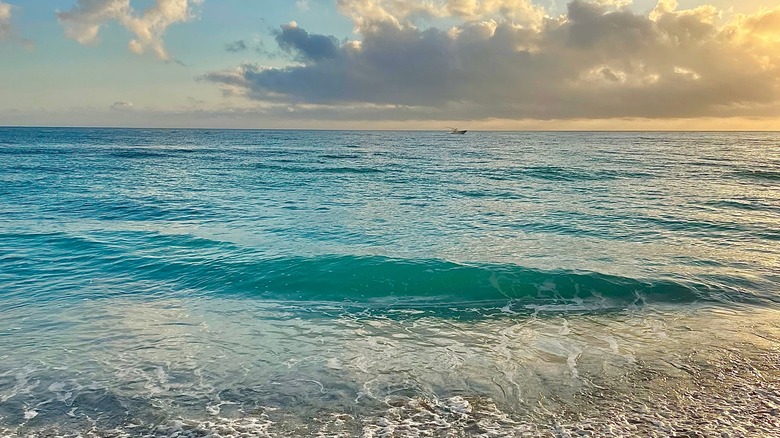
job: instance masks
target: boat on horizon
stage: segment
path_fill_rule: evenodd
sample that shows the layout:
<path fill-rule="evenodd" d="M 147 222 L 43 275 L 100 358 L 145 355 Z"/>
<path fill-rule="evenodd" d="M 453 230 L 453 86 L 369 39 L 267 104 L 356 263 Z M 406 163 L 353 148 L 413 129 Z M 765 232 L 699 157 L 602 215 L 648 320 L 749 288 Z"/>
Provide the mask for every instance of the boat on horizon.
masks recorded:
<path fill-rule="evenodd" d="M 458 134 L 462 135 L 466 133 L 468 131 L 466 130 L 459 130 L 456 128 L 454 128 L 450 127 L 450 134 Z"/>

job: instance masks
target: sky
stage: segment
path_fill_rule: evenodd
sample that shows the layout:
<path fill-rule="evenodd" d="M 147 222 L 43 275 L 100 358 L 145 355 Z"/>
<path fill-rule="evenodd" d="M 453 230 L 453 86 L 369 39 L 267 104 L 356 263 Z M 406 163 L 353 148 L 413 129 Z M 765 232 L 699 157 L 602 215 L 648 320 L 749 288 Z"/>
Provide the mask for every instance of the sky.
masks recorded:
<path fill-rule="evenodd" d="M 474 130 L 780 130 L 780 0 L 657 0 L 211 0 L 0 0 L 0 126 L 87 126 L 333 129 L 440 129 L 450 126 Z"/>

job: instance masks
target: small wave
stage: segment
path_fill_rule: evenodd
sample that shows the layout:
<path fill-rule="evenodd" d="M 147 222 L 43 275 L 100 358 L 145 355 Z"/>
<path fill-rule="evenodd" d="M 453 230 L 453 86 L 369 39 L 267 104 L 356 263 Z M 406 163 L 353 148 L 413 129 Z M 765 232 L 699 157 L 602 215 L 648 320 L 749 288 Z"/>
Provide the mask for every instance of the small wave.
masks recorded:
<path fill-rule="evenodd" d="M 752 227 L 744 225 L 722 221 L 700 220 L 680 218 L 666 216 L 664 217 L 647 217 L 639 218 L 640 222 L 648 223 L 658 227 L 672 231 L 677 231 L 689 233 L 701 233 L 709 236 L 716 232 L 729 233 L 733 233 L 737 232 L 744 233 L 749 233 L 754 231 Z"/>
<path fill-rule="evenodd" d="M 25 155 L 40 156 L 67 155 L 77 154 L 72 148 L 70 148 L 51 146 L 28 146 L 30 145 L 17 146 L 12 144 L 12 146 L 4 147 L 0 147 L 0 155 L 17 156 L 27 156 Z"/>
<path fill-rule="evenodd" d="M 772 181 L 780 181 L 780 171 L 770 170 L 741 170 L 733 173 L 739 178 L 747 178 L 755 180 Z"/>
<path fill-rule="evenodd" d="M 691 302 L 701 298 L 695 288 L 672 282 L 649 283 L 638 280 L 594 273 L 544 272 L 513 265 L 466 265 L 438 260 L 401 260 L 378 257 L 335 256 L 329 257 L 278 259 L 259 263 L 248 271 L 262 271 L 264 275 L 247 280 L 247 292 L 257 292 L 270 298 L 315 301 L 346 301 L 408 307 L 492 305 L 513 301 L 520 303 L 572 303 L 584 300 L 598 300 L 607 307 L 622 306 L 636 302 L 638 296 L 667 301 Z"/>
<path fill-rule="evenodd" d="M 254 165 L 254 167 L 258 169 L 294 173 L 322 173 L 345 174 L 361 174 L 382 173 L 385 171 L 379 168 L 361 167 L 327 167 L 315 165 L 307 166 L 288 166 L 264 163 Z"/>
<path fill-rule="evenodd" d="M 161 151 L 157 151 L 146 149 L 128 149 L 124 150 L 118 150 L 112 151 L 109 155 L 116 158 L 129 159 L 159 158 L 168 157 L 169 154 Z"/>
<path fill-rule="evenodd" d="M 479 198 L 498 199 L 503 201 L 512 200 L 518 200 L 527 199 L 528 195 L 513 192 L 506 190 L 497 189 L 490 187 L 492 188 L 470 189 L 452 189 L 453 195 L 466 198 Z"/>
<path fill-rule="evenodd" d="M 586 170 L 570 168 L 566 168 L 553 166 L 541 166 L 539 167 L 530 167 L 522 170 L 522 174 L 535 178 L 553 181 L 567 181 L 594 180 L 615 179 L 619 176 L 615 172 Z"/>
<path fill-rule="evenodd" d="M 161 219 L 178 220 L 187 220 L 193 218 L 203 218 L 214 214 L 205 208 L 200 208 L 195 205 L 184 205 L 171 201 L 164 201 L 149 197 L 130 198 L 124 197 L 77 198 L 74 197 L 61 202 L 56 205 L 66 211 L 71 216 L 94 219 L 127 221 L 125 220 L 157 220 Z"/>
<path fill-rule="evenodd" d="M 532 167 L 515 168 L 497 172 L 484 174 L 486 177 L 496 180 L 515 180 L 519 178 L 527 178 L 538 179 L 548 181 L 566 182 L 583 181 L 595 181 L 614 180 L 626 178 L 650 178 L 654 175 L 644 172 L 625 172 L 610 170 L 603 170 L 583 169 L 552 166 L 530 166 Z"/>
<path fill-rule="evenodd" d="M 757 200 L 746 200 L 724 199 L 723 200 L 709 201 L 702 202 L 703 205 L 714 207 L 719 209 L 723 208 L 750 211 L 755 211 L 780 212 L 780 208 Z"/>
<path fill-rule="evenodd" d="M 171 286 L 178 290 L 207 295 L 228 294 L 294 304 L 306 307 L 307 303 L 336 303 L 340 306 L 381 309 L 413 308 L 430 309 L 504 308 L 510 302 L 510 310 L 535 311 L 564 308 L 575 311 L 620 309 L 649 302 L 690 303 L 700 300 L 745 300 L 752 297 L 735 287 L 659 279 L 641 279 L 590 272 L 543 271 L 510 264 L 462 264 L 436 259 L 396 259 L 377 256 L 337 256 L 258 258 L 252 253 L 238 248 L 226 248 L 223 243 L 181 235 L 160 235 L 150 241 L 142 236 L 126 236 L 121 246 L 144 241 L 144 253 L 123 251 L 116 246 L 106 252 L 100 242 L 87 242 L 66 234 L 43 237 L 49 247 L 55 246 L 75 256 L 74 251 L 87 256 L 74 261 L 83 266 L 71 267 L 85 274 L 95 273 Z M 225 254 L 220 257 L 202 257 L 195 254 L 213 251 Z M 164 256 L 172 253 L 176 258 Z"/>
<path fill-rule="evenodd" d="M 354 154 L 322 154 L 318 156 L 323 159 L 340 160 L 360 159 L 361 157 L 360 155 Z"/>

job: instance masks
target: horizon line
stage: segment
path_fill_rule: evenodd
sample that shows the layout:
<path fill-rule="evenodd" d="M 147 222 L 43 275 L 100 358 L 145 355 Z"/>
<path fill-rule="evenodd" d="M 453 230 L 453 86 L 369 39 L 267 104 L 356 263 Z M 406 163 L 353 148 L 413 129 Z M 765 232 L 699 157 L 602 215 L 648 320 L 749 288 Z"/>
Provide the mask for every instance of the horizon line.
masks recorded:
<path fill-rule="evenodd" d="M 309 131 L 332 132 L 449 132 L 450 128 L 432 129 L 411 129 L 363 128 L 330 129 L 326 128 L 251 128 L 229 127 L 190 127 L 172 126 L 168 127 L 118 126 L 61 125 L 0 125 L 0 129 L 107 129 L 150 130 L 211 130 L 234 131 Z M 621 133 L 644 132 L 669 133 L 748 133 L 752 132 L 761 133 L 780 133 L 780 129 L 771 130 L 753 129 L 723 129 L 719 130 L 707 129 L 689 129 L 685 130 L 675 129 L 467 129 L 468 132 L 564 132 Z"/>

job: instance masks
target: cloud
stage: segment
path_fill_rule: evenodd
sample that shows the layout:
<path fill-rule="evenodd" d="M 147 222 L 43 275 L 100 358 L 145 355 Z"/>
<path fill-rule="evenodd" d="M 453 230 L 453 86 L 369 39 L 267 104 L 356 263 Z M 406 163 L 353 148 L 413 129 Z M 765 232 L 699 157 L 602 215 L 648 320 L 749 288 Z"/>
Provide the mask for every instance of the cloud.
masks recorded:
<path fill-rule="evenodd" d="M 130 0 L 77 0 L 72 10 L 57 13 L 58 20 L 64 28 L 66 35 L 82 44 L 88 44 L 97 42 L 100 29 L 114 20 L 131 32 L 134 37 L 128 44 L 129 49 L 135 53 L 142 54 L 147 51 L 151 51 L 162 60 L 169 60 L 170 58 L 163 44 L 163 36 L 170 25 L 191 20 L 194 16 L 193 7 L 200 4 L 202 0 L 158 0 L 141 14 L 136 14 L 130 4 Z"/>
<path fill-rule="evenodd" d="M 124 101 L 118 101 L 113 103 L 110 107 L 112 110 L 121 111 L 126 110 L 130 110 L 134 107 L 132 102 Z"/>
<path fill-rule="evenodd" d="M 502 12 L 502 5 L 525 4 L 521 1 L 469 1 L 339 0 L 339 5 L 349 14 L 360 12 L 371 19 L 356 19 L 360 40 L 339 42 L 330 36 L 312 34 L 290 23 L 274 33 L 279 46 L 299 63 L 278 69 L 249 64 L 204 75 L 204 79 L 221 85 L 229 93 L 273 105 L 308 106 L 308 112 L 351 117 L 371 112 L 402 119 L 514 119 L 675 118 L 741 116 L 761 116 L 776 109 L 780 98 L 780 36 L 775 25 L 780 19 L 780 9 L 742 16 L 720 25 L 718 9 L 708 6 L 679 11 L 675 1 L 661 0 L 649 14 L 637 14 L 620 7 L 621 2 L 590 3 L 580 0 L 570 2 L 565 16 L 545 18 L 530 24 L 518 24 Z M 407 19 L 423 10 L 464 18 L 461 22 L 447 29 L 416 27 Z M 497 13 L 505 18 L 472 19 Z"/>
<path fill-rule="evenodd" d="M 593 3 L 602 6 L 609 6 L 620 9 L 628 6 L 632 4 L 634 0 L 593 0 Z"/>
<path fill-rule="evenodd" d="M 335 37 L 320 35 L 311 35 L 306 31 L 298 26 L 296 22 L 292 22 L 288 24 L 281 26 L 281 30 L 274 31 L 273 33 L 280 48 L 286 52 L 295 56 L 304 61 L 317 61 L 338 56 L 339 52 L 338 41 Z"/>
<path fill-rule="evenodd" d="M 10 39 L 13 33 L 13 29 L 11 21 L 12 13 L 12 9 L 11 5 L 0 1 L 0 42 L 5 41 Z"/>
<path fill-rule="evenodd" d="M 236 53 L 241 52 L 247 50 L 248 46 L 244 40 L 239 40 L 232 42 L 225 45 L 225 50 L 228 52 Z"/>
<path fill-rule="evenodd" d="M 196 98 L 192 96 L 187 96 L 187 102 L 192 105 L 198 105 L 198 106 L 203 104 L 207 102 L 206 101 Z"/>
<path fill-rule="evenodd" d="M 530 24 L 539 23 L 544 16 L 543 8 L 535 4 L 530 0 L 426 0 L 422 1 L 404 0 L 337 0 L 337 4 L 342 13 L 351 18 L 358 28 L 370 27 L 377 22 L 389 22 L 399 25 L 407 24 L 416 20 L 438 18 L 454 18 L 470 21 L 484 19 L 502 19 L 517 23 Z"/>
<path fill-rule="evenodd" d="M 33 40 L 21 37 L 12 22 L 14 9 L 21 9 L 17 6 L 16 6 L 0 1 L 0 43 L 8 42 L 13 43 L 17 43 L 27 50 L 33 50 L 35 47 L 35 43 Z"/>

